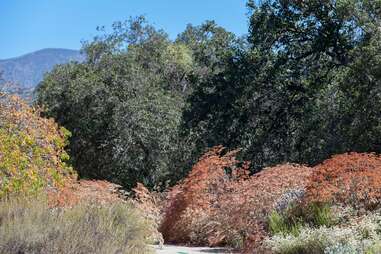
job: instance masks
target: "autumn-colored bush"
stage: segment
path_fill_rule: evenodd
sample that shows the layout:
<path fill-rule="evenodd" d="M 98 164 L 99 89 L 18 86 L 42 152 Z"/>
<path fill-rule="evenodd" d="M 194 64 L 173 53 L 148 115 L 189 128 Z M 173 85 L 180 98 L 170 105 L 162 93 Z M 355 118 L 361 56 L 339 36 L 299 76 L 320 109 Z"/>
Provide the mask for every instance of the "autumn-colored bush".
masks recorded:
<path fill-rule="evenodd" d="M 75 178 L 75 174 L 71 167 L 65 163 L 69 158 L 64 148 L 67 144 L 67 139 L 70 133 L 63 128 L 59 128 L 57 124 L 52 120 L 41 118 L 38 111 L 30 107 L 16 97 L 4 94 L 0 94 L 0 194 L 0 198 L 10 193 L 25 193 L 23 194 L 35 193 L 47 187 L 55 187 L 62 186 L 67 180 Z"/>
<path fill-rule="evenodd" d="M 219 209 L 216 210 L 215 218 L 222 224 L 231 231 L 238 232 L 241 236 L 245 249 L 249 250 L 260 245 L 265 237 L 268 233 L 267 224 L 267 219 L 271 212 L 278 206 L 284 195 L 293 190 L 298 189 L 304 189 L 305 186 L 311 173 L 311 169 L 305 166 L 293 164 L 284 164 L 277 166 L 263 169 L 262 171 L 247 178 L 230 181 L 225 188 L 224 192 L 219 201 Z"/>
<path fill-rule="evenodd" d="M 192 238 L 192 232 L 197 231 L 201 231 L 205 232 L 207 229 L 201 230 L 197 230 L 204 225 L 196 225 L 203 217 L 210 218 L 212 211 L 212 206 L 217 194 L 221 192 L 217 189 L 222 187 L 219 185 L 226 175 L 224 169 L 234 166 L 237 163 L 234 157 L 235 152 L 230 153 L 223 155 L 224 147 L 215 147 L 205 154 L 193 168 L 189 174 L 184 180 L 169 191 L 167 198 L 168 200 L 166 208 L 164 210 L 164 216 L 159 230 L 163 233 L 164 239 L 168 242 L 179 243 L 190 242 Z M 204 238 L 200 235 L 198 239 L 193 239 L 193 242 L 203 241 L 208 243 L 208 239 Z"/>
<path fill-rule="evenodd" d="M 381 157 L 373 154 L 364 154 L 354 153 L 338 155 L 313 168 L 294 164 L 285 164 L 267 168 L 253 175 L 249 175 L 247 170 L 248 164 L 244 162 L 239 162 L 235 157 L 238 151 L 227 152 L 224 148 L 219 146 L 212 149 L 201 158 L 185 179 L 169 191 L 160 228 L 166 242 L 181 243 L 219 245 L 228 245 L 241 248 L 248 251 L 260 251 L 263 240 L 269 237 L 271 229 L 282 233 L 293 232 L 297 236 L 303 227 L 330 227 L 339 223 L 332 212 L 331 205 L 345 207 L 349 205 L 358 208 L 374 209 L 380 204 L 381 192 Z M 279 216 L 297 216 L 296 225 L 285 222 L 275 220 L 274 213 L 279 213 Z M 268 224 L 272 214 L 273 216 L 272 226 Z"/>
<path fill-rule="evenodd" d="M 81 203 L 85 202 L 89 202 L 98 204 L 103 205 L 107 205 L 120 202 L 124 202 L 126 199 L 123 194 L 121 190 L 121 186 L 106 181 L 98 180 L 81 180 L 68 182 L 64 186 L 57 188 L 52 188 L 48 189 L 47 194 L 50 207 L 72 207 Z"/>
<path fill-rule="evenodd" d="M 198 244 L 221 245 L 230 245 L 236 247 L 241 247 L 251 248 L 253 244 L 258 244 L 266 235 L 266 219 L 284 193 L 290 190 L 304 188 L 311 172 L 310 168 L 303 166 L 287 164 L 265 169 L 259 173 L 249 176 L 247 169 L 249 163 L 242 163 L 236 160 L 235 156 L 238 151 L 226 153 L 224 147 L 215 147 L 203 156 L 184 180 L 170 191 L 168 195 L 168 201 L 160 229 L 166 241 L 171 242 L 184 242 Z"/>
<path fill-rule="evenodd" d="M 352 206 L 356 208 L 371 209 L 379 207 L 381 202 L 381 157 L 375 154 L 355 153 L 345 153 L 347 154 L 336 155 L 320 164 L 315 167 L 307 188 L 306 203 L 317 202 L 339 204 Z"/>
<path fill-rule="evenodd" d="M 273 213 L 270 219 L 272 234 L 265 242 L 265 246 L 268 245 L 274 253 L 380 253 L 379 243 L 380 239 L 380 222 L 379 218 L 381 193 L 381 157 L 375 154 L 357 153 L 346 153 L 335 156 L 314 167 L 305 190 L 304 196 L 299 204 L 281 214 Z M 295 220 L 295 216 L 302 216 Z"/>

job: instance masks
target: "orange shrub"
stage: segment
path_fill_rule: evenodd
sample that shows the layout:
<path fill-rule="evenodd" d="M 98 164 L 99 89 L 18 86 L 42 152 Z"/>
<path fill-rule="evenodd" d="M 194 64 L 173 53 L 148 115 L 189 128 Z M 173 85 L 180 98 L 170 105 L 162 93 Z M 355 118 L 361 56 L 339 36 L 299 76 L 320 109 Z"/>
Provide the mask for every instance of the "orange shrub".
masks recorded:
<path fill-rule="evenodd" d="M 121 192 L 121 186 L 106 181 L 98 180 L 82 180 L 78 181 L 67 182 L 64 186 L 57 188 L 50 188 L 47 193 L 48 193 L 48 199 L 50 207 L 72 207 L 81 203 L 86 202 L 101 204 L 110 204 L 114 203 L 123 202 L 124 200 L 123 194 Z"/>
<path fill-rule="evenodd" d="M 235 232 L 235 234 L 239 234 L 243 242 L 245 249 L 252 249 L 260 244 L 267 234 L 267 218 L 279 200 L 286 193 L 291 190 L 300 189 L 304 189 L 305 186 L 311 173 L 311 169 L 307 167 L 294 164 L 286 164 L 267 168 L 247 179 L 239 179 L 228 182 L 224 189 L 224 193 L 220 197 L 218 209 L 215 210 L 214 218 L 225 225 L 225 232 Z"/>
<path fill-rule="evenodd" d="M 236 163 L 234 156 L 236 152 L 229 153 L 225 155 L 222 155 L 224 148 L 220 146 L 212 149 L 199 159 L 187 177 L 179 184 L 170 190 L 167 197 L 167 205 L 164 209 L 164 215 L 163 220 L 160 226 L 159 231 L 163 233 L 164 238 L 167 242 L 182 243 L 191 241 L 191 235 L 193 230 L 195 230 L 195 223 L 201 218 L 210 215 L 212 211 L 212 200 L 214 195 L 218 193 L 217 189 L 220 188 L 219 184 L 224 178 L 225 174 L 224 169 L 235 165 Z M 203 240 L 207 242 L 208 239 Z"/>
<path fill-rule="evenodd" d="M 307 202 L 328 202 L 349 205 L 358 208 L 373 209 L 379 206 L 381 199 L 381 157 L 375 154 L 355 153 L 345 153 L 347 154 L 336 155 L 313 168 L 314 172 L 311 177 L 307 190 Z"/>
<path fill-rule="evenodd" d="M 224 154 L 224 148 L 220 146 L 214 148 L 203 156 L 184 180 L 169 192 L 167 205 L 164 211 L 164 217 L 160 229 L 166 242 L 218 245 L 227 245 L 251 248 L 253 244 L 258 244 L 266 235 L 266 223 L 268 214 L 273 210 L 275 204 L 281 196 L 289 190 L 303 188 L 306 184 L 311 171 L 308 167 L 288 164 L 266 169 L 252 176 L 248 174 L 248 163 L 241 163 L 235 159 L 236 151 Z"/>

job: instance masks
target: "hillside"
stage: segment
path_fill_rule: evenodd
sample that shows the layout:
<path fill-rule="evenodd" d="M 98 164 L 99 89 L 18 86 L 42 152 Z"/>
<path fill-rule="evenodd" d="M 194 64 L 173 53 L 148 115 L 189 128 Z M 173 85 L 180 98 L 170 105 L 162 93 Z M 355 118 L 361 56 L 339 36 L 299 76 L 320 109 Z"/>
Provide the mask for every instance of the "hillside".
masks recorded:
<path fill-rule="evenodd" d="M 81 61 L 85 58 L 77 50 L 61 49 L 43 49 L 38 51 L 34 52 L 18 57 L 8 59 L 0 60 L 0 72 L 3 72 L 2 77 L 6 82 L 16 83 L 19 89 L 24 90 L 32 90 L 42 79 L 44 74 L 52 69 L 55 65 L 67 63 L 71 61 Z"/>

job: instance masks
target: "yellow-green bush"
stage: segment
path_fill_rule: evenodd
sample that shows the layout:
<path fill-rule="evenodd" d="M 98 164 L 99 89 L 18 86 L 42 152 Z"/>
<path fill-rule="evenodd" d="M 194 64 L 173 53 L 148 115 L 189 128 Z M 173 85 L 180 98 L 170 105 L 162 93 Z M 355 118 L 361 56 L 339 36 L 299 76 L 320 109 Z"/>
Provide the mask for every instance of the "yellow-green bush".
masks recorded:
<path fill-rule="evenodd" d="M 0 253 L 5 254 L 12 254 L 17 253 L 30 254 L 34 253 L 45 254 L 101 254 L 132 253 L 136 254 L 145 253 L 151 253 L 152 251 L 147 242 L 150 233 L 149 226 L 146 221 L 142 219 L 138 211 L 131 205 L 127 203 L 116 203 L 103 206 L 96 204 L 85 203 L 69 208 L 57 208 L 51 209 L 44 198 L 40 198 L 31 200 L 25 199 L 14 198 L 6 199 L 0 202 Z"/>
<path fill-rule="evenodd" d="M 67 139 L 71 133 L 63 128 L 59 128 L 57 124 L 52 120 L 45 119 L 39 116 L 38 110 L 33 109 L 16 97 L 3 94 L 0 94 L 0 198 L 12 193 L 21 193 L 26 194 L 35 193 L 46 187 L 55 187 L 63 184 L 66 180 L 75 176 L 74 172 L 71 167 L 64 162 L 70 158 L 63 149 L 67 144 Z"/>

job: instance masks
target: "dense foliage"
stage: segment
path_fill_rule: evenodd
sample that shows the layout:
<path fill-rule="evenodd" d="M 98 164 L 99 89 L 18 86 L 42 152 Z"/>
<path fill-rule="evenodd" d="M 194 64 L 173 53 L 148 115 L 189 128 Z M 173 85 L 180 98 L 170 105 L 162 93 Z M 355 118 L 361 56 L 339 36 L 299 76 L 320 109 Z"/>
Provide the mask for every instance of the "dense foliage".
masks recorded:
<path fill-rule="evenodd" d="M 4 94 L 0 94 L 0 194 L 0 198 L 12 193 L 13 194 L 18 193 L 27 194 L 36 193 L 44 188 L 62 186 L 68 180 L 76 176 L 71 167 L 67 165 L 68 155 L 64 150 L 67 143 L 67 139 L 70 133 L 63 128 L 59 128 L 53 120 L 44 119 L 39 116 L 39 112 L 31 108 L 17 98 Z"/>
<path fill-rule="evenodd" d="M 251 160 L 253 169 L 259 169 L 264 166 L 287 161 L 315 164 L 334 154 L 349 151 L 381 151 L 379 139 L 380 131 L 381 102 L 380 83 L 380 2 L 363 0 L 319 1 L 296 1 L 268 0 L 259 5 L 250 2 L 249 7 L 252 12 L 250 20 L 249 50 L 237 52 L 237 57 L 230 60 L 227 69 L 199 86 L 189 98 L 190 108 L 184 113 L 185 129 L 200 133 L 198 142 L 204 147 L 222 144 L 231 148 L 242 147 L 245 159 Z"/>
<path fill-rule="evenodd" d="M 187 30 L 173 43 L 164 32 L 156 30 L 145 22 L 144 18 L 140 17 L 123 23 L 114 23 L 113 33 L 97 37 L 93 41 L 85 43 L 83 48 L 88 58 L 84 64 L 74 63 L 58 67 L 45 77 L 38 89 L 38 102 L 46 107 L 46 114 L 53 117 L 73 133 L 70 149 L 74 164 L 82 177 L 109 179 L 130 188 L 140 181 L 151 187 L 169 179 L 177 179 L 183 175 L 181 165 L 186 165 L 192 152 L 188 145 L 190 138 L 180 138 L 179 131 L 182 111 L 185 105 L 184 99 L 193 89 L 194 84 L 221 70 L 219 59 L 225 56 L 234 42 L 234 36 L 212 22 L 208 22 L 200 27 L 188 26 Z"/>
<path fill-rule="evenodd" d="M 76 63 L 60 66 L 44 78 L 38 90 L 38 102 L 46 107 L 46 114 L 53 117 L 73 133 L 70 151 L 81 176 L 113 180 L 131 189 L 139 180 L 150 187 L 169 181 L 173 183 L 185 176 L 194 161 L 209 148 L 221 144 L 231 149 L 242 148 L 242 158 L 250 162 L 252 172 L 284 161 L 315 165 L 333 154 L 351 151 L 364 152 L 380 152 L 381 116 L 380 67 L 381 1 L 355 0 L 299 1 L 267 0 L 260 3 L 248 2 L 250 30 L 246 39 L 239 39 L 210 20 L 199 26 L 190 25 L 172 42 L 164 32 L 148 25 L 142 17 L 114 24 L 112 33 L 97 37 L 84 45 L 83 51 L 87 54 L 87 62 L 80 64 Z"/>

